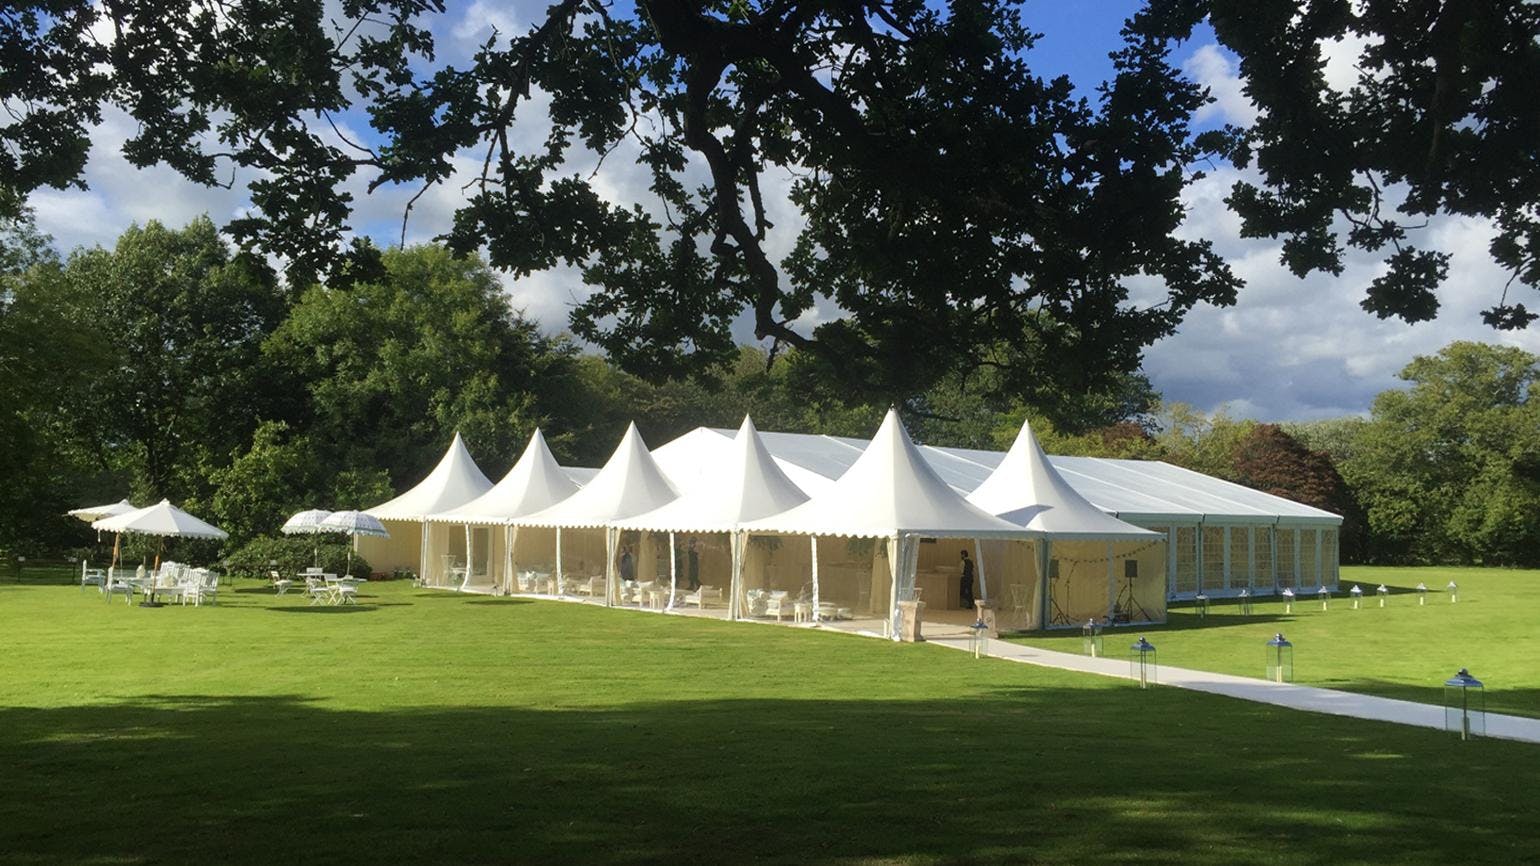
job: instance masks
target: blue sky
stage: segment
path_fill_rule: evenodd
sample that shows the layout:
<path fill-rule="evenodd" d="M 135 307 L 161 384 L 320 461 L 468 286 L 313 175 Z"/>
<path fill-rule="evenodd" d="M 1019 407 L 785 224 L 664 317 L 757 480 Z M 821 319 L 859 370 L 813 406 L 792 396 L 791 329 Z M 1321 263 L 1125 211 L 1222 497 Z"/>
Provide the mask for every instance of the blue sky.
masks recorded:
<path fill-rule="evenodd" d="M 1540 354 L 1540 330 L 1501 335 L 1481 325 L 1478 311 L 1494 303 L 1506 278 L 1485 256 L 1492 227 L 1480 220 L 1437 218 L 1426 231 L 1430 241 L 1454 252 L 1450 279 L 1439 295 L 1444 311 L 1438 321 L 1413 326 L 1373 318 L 1357 307 L 1364 287 L 1381 271 L 1377 256 L 1349 255 L 1344 275 L 1295 279 L 1279 265 L 1276 242 L 1240 239 L 1238 222 L 1221 201 L 1240 173 L 1224 168 L 1189 189 L 1183 234 L 1210 240 L 1247 284 L 1234 307 L 1195 309 L 1177 334 L 1150 348 L 1144 368 L 1165 398 L 1264 420 L 1300 420 L 1365 412 L 1375 393 L 1398 384 L 1394 374 L 1415 355 L 1433 352 L 1455 338 L 1507 342 Z M 166 169 L 135 170 L 121 158 L 121 142 L 133 132 L 129 118 L 109 112 L 95 132 L 87 191 L 42 191 L 33 197 L 40 225 L 65 251 L 80 245 L 109 244 L 130 223 L 157 219 L 177 226 L 205 212 L 222 225 L 249 205 L 242 190 L 197 188 Z M 1118 47 L 1121 22 L 1140 5 L 1132 0 L 1024 1 L 1024 21 L 1043 36 L 1028 57 L 1035 71 L 1046 77 L 1067 73 L 1088 97 L 1112 69 L 1107 54 Z M 467 56 L 493 32 L 521 32 L 544 12 L 547 0 L 460 0 L 435 25 L 441 59 L 451 62 Z M 1233 63 L 1204 28 L 1173 54 L 1190 77 L 1209 87 L 1216 101 L 1197 118 L 1200 126 L 1250 119 L 1252 108 L 1241 91 Z M 587 292 L 574 272 L 559 270 L 505 283 L 514 304 L 553 332 L 565 329 L 567 310 Z M 398 242 L 403 205 L 415 190 L 387 189 L 365 196 L 366 178 L 357 178 L 354 227 L 384 243 Z M 459 182 L 438 186 L 419 202 L 407 231 L 407 242 L 422 242 L 445 230 L 460 199 Z M 612 156 L 596 179 L 600 191 L 620 200 L 645 199 L 645 178 L 627 160 Z M 773 257 L 789 246 L 799 220 L 785 201 L 770 203 L 778 231 L 768 242 Z M 1356 45 L 1328 46 L 1327 79 L 1342 87 L 1351 83 Z M 359 117 L 346 117 L 350 133 L 368 139 L 366 124 Z M 838 313 L 826 304 L 803 321 L 807 325 Z M 767 196 L 784 187 L 790 178 L 767 178 Z M 532 139 L 543 134 L 537 119 L 525 133 Z M 462 166 L 467 173 L 477 160 L 465 153 Z"/>

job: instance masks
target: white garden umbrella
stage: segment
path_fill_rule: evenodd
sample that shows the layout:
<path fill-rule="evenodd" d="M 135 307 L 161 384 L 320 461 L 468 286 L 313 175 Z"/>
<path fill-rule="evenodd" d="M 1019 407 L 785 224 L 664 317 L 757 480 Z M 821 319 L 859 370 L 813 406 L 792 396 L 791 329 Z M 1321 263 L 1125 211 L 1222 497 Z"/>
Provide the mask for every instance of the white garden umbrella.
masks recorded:
<path fill-rule="evenodd" d="M 320 533 L 335 531 L 322 525 L 325 520 L 331 516 L 332 512 L 320 509 L 310 509 L 293 514 L 283 525 L 279 531 L 287 535 L 295 535 L 308 534 L 313 536 Z M 319 565 L 318 543 L 313 545 L 313 564 Z"/>
<path fill-rule="evenodd" d="M 181 537 L 223 540 L 229 538 L 226 532 L 170 504 L 169 500 L 164 499 L 155 505 L 99 520 L 92 523 L 93 528 L 114 532 L 120 537 L 124 532 L 165 537 Z M 113 568 L 117 565 L 119 540 L 115 538 Z M 159 551 L 155 560 L 158 570 L 160 556 Z"/>
<path fill-rule="evenodd" d="M 70 510 L 66 513 L 90 524 L 102 519 L 127 513 L 138 509 L 126 499 L 107 505 L 82 507 Z M 98 530 L 98 543 L 100 540 L 100 530 Z"/>
<path fill-rule="evenodd" d="M 379 519 L 362 511 L 346 510 L 333 513 L 320 523 L 320 531 L 340 532 L 354 537 L 363 535 L 388 538 L 390 534 Z M 350 544 L 348 558 L 348 571 L 351 571 L 352 546 Z"/>
<path fill-rule="evenodd" d="M 83 507 L 69 510 L 67 514 L 89 523 L 137 510 L 139 508 L 133 505 L 126 498 L 118 502 L 107 505 Z"/>

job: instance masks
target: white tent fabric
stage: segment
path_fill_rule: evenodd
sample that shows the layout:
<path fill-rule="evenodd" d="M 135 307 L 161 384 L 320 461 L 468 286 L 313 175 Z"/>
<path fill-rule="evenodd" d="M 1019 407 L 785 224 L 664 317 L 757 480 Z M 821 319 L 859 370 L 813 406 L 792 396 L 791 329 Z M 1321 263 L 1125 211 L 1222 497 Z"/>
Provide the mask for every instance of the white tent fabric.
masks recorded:
<path fill-rule="evenodd" d="M 484 494 L 458 507 L 428 515 L 427 520 L 457 523 L 501 523 L 511 518 L 532 514 L 566 499 L 578 490 L 579 486 L 558 464 L 548 447 L 541 431 L 536 429 L 520 458 L 500 481 Z"/>
<path fill-rule="evenodd" d="M 628 428 L 621 442 L 605 465 L 591 481 L 571 496 L 543 510 L 509 519 L 510 524 L 520 526 L 594 528 L 650 511 L 675 499 L 679 495 L 652 458 L 634 423 Z"/>
<path fill-rule="evenodd" d="M 1102 511 L 1078 493 L 1051 464 L 1032 431 L 1029 422 L 1024 422 L 1011 448 L 994 472 L 967 497 L 968 501 L 991 513 L 1044 537 L 1149 540 L 1160 539 L 1162 535 L 1124 522 Z"/>
<path fill-rule="evenodd" d="M 285 534 L 314 534 L 331 531 L 321 527 L 323 522 L 333 514 L 329 511 L 320 509 L 311 509 L 296 513 L 287 520 L 279 530 Z"/>
<path fill-rule="evenodd" d="M 484 494 L 493 486 L 473 461 L 458 431 L 444 456 L 430 474 L 414 487 L 389 501 L 365 510 L 368 514 L 381 520 L 420 521 L 433 514 L 461 506 Z"/>
<path fill-rule="evenodd" d="M 777 514 L 807 501 L 808 496 L 780 470 L 759 438 L 751 419 L 746 417 L 734 440 L 730 460 L 713 466 L 714 484 L 698 487 L 663 506 L 635 517 L 614 522 L 617 528 L 685 532 L 725 532 L 734 530 L 738 524 Z"/>
<path fill-rule="evenodd" d="M 749 532 L 866 537 L 891 537 L 901 534 L 937 537 L 1029 538 L 1032 534 L 975 506 L 941 479 L 922 457 L 894 411 L 890 410 L 868 447 L 826 492 L 778 515 L 743 523 L 740 528 Z"/>
<path fill-rule="evenodd" d="M 68 515 L 90 523 L 106 518 L 120 515 L 135 511 L 138 507 L 132 505 L 126 498 L 116 503 L 107 505 L 83 507 L 69 510 Z"/>
<path fill-rule="evenodd" d="M 159 536 L 216 539 L 222 540 L 228 538 L 228 533 L 170 504 L 169 500 L 164 499 L 157 504 L 123 514 L 95 521 L 92 525 L 96 529 L 120 533 L 133 533 Z"/>
<path fill-rule="evenodd" d="M 733 430 L 699 427 L 652 451 L 654 459 L 676 489 L 684 496 L 698 489 L 715 487 L 719 480 L 719 467 L 729 466 L 735 458 L 738 438 Z M 832 484 L 832 480 L 772 453 L 761 434 L 755 434 L 770 459 L 782 473 L 808 497 L 823 492 Z"/>

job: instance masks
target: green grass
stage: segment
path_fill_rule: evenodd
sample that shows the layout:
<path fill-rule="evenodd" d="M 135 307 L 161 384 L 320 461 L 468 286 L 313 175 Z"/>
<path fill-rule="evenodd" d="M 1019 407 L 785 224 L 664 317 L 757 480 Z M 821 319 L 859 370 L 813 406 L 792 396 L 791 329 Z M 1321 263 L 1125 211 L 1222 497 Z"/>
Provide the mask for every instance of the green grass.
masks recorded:
<path fill-rule="evenodd" d="M 1168 688 L 1142 692 L 1123 682 L 839 634 L 651 615 L 581 605 L 439 594 L 397 583 L 370 586 L 359 608 L 314 608 L 247 582 L 215 608 L 140 609 L 64 586 L 0 584 L 0 862 L 195 863 L 569 862 L 1006 863 L 1517 863 L 1540 846 L 1540 815 L 1525 794 L 1540 769 L 1540 747 L 1485 739 L 1462 744 L 1440 732 L 1303 713 Z"/>
<path fill-rule="evenodd" d="M 1325 613 L 1314 594 L 1296 599 L 1292 614 L 1285 614 L 1282 601 L 1254 602 L 1252 616 L 1242 616 L 1237 602 L 1211 603 L 1207 618 L 1200 619 L 1191 605 L 1173 606 L 1167 626 L 1140 629 L 1157 647 L 1160 664 L 1256 677 L 1264 676 L 1265 642 L 1280 630 L 1294 644 L 1295 682 L 1435 704 L 1443 702 L 1442 683 L 1463 666 L 1485 682 L 1488 711 L 1540 717 L 1540 670 L 1533 658 L 1540 645 L 1540 571 L 1463 568 L 1345 567 L 1341 578 L 1343 593 L 1333 597 Z M 1070 652 L 1081 653 L 1082 639 L 1078 631 L 1020 638 L 1020 642 Z M 1124 652 L 1136 635 L 1121 628 L 1104 638 L 1108 653 Z M 1365 592 L 1361 609 L 1354 611 L 1345 593 L 1356 582 Z M 1374 589 L 1383 582 L 1393 592 L 1382 610 Z M 1420 606 L 1413 588 L 1421 581 L 1429 587 L 1426 606 Z M 1452 605 L 1444 589 L 1452 579 L 1459 585 L 1459 602 Z"/>

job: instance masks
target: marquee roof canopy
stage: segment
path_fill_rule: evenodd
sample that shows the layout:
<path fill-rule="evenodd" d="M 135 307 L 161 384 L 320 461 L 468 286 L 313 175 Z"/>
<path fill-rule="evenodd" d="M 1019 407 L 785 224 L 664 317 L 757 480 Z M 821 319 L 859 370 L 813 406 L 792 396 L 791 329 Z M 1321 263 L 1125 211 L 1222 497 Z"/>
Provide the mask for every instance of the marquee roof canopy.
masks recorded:
<path fill-rule="evenodd" d="M 557 462 L 551 453 L 540 430 L 536 429 L 522 455 L 499 482 L 484 494 L 460 506 L 428 516 L 429 521 L 494 524 L 545 509 L 567 498 L 578 491 L 579 486 Z"/>
<path fill-rule="evenodd" d="M 585 486 L 567 498 L 542 510 L 506 521 L 517 526 L 574 527 L 599 527 L 653 510 L 677 498 L 678 493 L 653 459 L 633 422 L 628 428 L 620 443 L 604 466 Z"/>
<path fill-rule="evenodd" d="M 486 493 L 493 485 L 474 463 L 458 431 L 446 452 L 432 472 L 411 489 L 384 503 L 365 510 L 367 514 L 381 520 L 420 521 L 433 514 L 459 507 Z"/>
<path fill-rule="evenodd" d="M 712 483 L 699 485 L 662 507 L 613 524 L 621 528 L 666 531 L 724 532 L 733 530 L 740 523 L 779 514 L 806 501 L 809 496 L 787 477 L 766 449 L 749 417 L 745 417 L 724 460 L 711 465 Z"/>
<path fill-rule="evenodd" d="M 829 488 L 812 497 L 808 502 L 776 515 L 740 525 L 749 532 L 870 537 L 885 537 L 903 533 L 937 537 L 1028 537 L 1032 534 L 968 502 L 934 471 L 911 440 L 895 412 L 890 410 L 870 443 Z"/>
<path fill-rule="evenodd" d="M 1111 538 L 1144 539 L 1160 538 L 1159 534 L 1124 522 L 1096 507 L 1072 487 L 1049 461 L 1032 431 L 1029 422 L 1024 422 L 1010 450 L 992 473 L 966 498 L 988 512 L 1049 538 Z"/>

